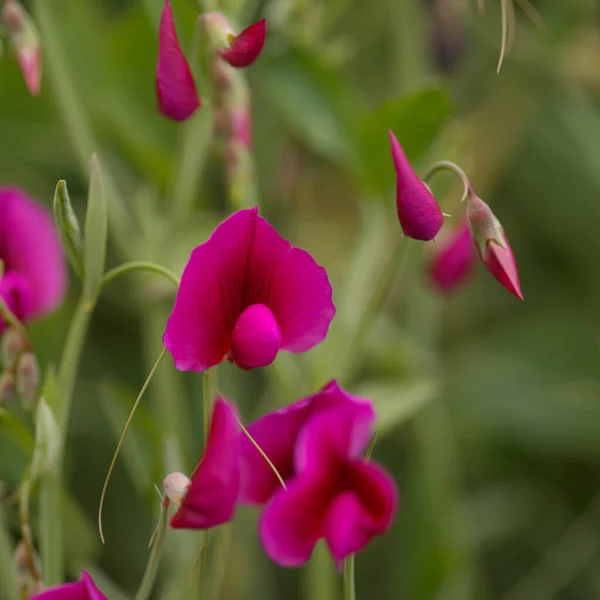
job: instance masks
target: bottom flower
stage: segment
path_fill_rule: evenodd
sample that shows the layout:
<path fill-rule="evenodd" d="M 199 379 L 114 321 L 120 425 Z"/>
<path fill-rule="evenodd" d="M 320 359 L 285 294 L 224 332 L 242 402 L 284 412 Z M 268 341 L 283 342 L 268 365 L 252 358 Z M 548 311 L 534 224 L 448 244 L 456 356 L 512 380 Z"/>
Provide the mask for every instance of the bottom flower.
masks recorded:
<path fill-rule="evenodd" d="M 106 596 L 98 589 L 90 575 L 84 570 L 79 582 L 60 585 L 47 590 L 33 597 L 31 600 L 108 600 Z"/>

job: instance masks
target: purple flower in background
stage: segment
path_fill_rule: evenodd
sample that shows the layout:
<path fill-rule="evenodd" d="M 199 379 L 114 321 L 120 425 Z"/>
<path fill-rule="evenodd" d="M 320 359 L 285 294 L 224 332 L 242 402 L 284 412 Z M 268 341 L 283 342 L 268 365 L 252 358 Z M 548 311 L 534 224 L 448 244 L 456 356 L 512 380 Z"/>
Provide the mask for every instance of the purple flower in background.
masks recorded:
<path fill-rule="evenodd" d="M 172 528 L 195 529 L 207 529 L 230 521 L 233 516 L 239 489 L 239 444 L 237 415 L 234 406 L 221 398 L 216 398 L 205 452 L 189 483 L 185 477 L 178 473 L 169 475 L 165 481 L 165 489 L 170 498 L 178 505 L 178 510 L 171 520 Z"/>
<path fill-rule="evenodd" d="M 324 339 L 335 311 L 332 301 L 332 291 L 325 269 L 317 265 L 306 251 L 291 246 L 254 208 L 237 211 L 217 227 L 209 239 L 194 250 L 184 271 L 173 310 L 169 318 L 163 340 L 166 347 L 173 356 L 176 368 L 182 370 L 203 371 L 227 359 L 246 369 L 265 366 L 272 363 L 280 349 L 298 353 L 306 351 Z"/>
<path fill-rule="evenodd" d="M 401 227 L 405 235 L 414 239 L 425 241 L 433 240 L 443 225 L 444 219 L 442 212 L 435 198 L 415 173 L 393 132 L 390 129 L 389 134 L 392 156 L 396 172 L 396 191 L 397 213 Z"/>
<path fill-rule="evenodd" d="M 31 600 L 108 600 L 108 598 L 97 588 L 89 574 L 83 570 L 80 582 L 60 585 L 47 590 L 33 597 Z"/>
<path fill-rule="evenodd" d="M 473 272 L 477 259 L 477 253 L 470 230 L 468 221 L 466 218 L 435 250 L 429 266 L 429 277 L 433 284 L 440 290 L 444 292 L 451 292 L 463 283 Z"/>
<path fill-rule="evenodd" d="M 176 32 L 170 2 L 166 0 L 162 14 L 159 32 L 159 47 L 156 74 L 156 88 L 160 112 L 164 115 L 178 121 L 184 121 L 191 117 L 200 106 L 201 102 L 192 73 L 180 46 Z"/>
<path fill-rule="evenodd" d="M 373 536 L 382 535 L 390 528 L 397 510 L 399 498 L 398 490 L 391 476 L 382 468 L 372 462 L 365 462 L 362 455 L 368 443 L 372 422 L 372 414 L 342 405 L 323 410 L 307 421 L 299 435 L 294 452 L 294 468 L 297 474 L 288 482 L 287 487 L 276 492 L 264 509 L 259 522 L 259 535 L 266 554 L 280 566 L 295 567 L 307 562 L 317 541 L 324 538 L 338 567 L 346 557 L 364 548 Z"/>
<path fill-rule="evenodd" d="M 0 187 L 0 258 L 5 266 L 0 282 L 0 294 L 10 309 L 20 320 L 25 322 L 52 312 L 61 302 L 65 296 L 67 284 L 67 269 L 59 237 L 55 229 L 50 212 L 30 198 L 24 191 L 16 187 Z"/>
<path fill-rule="evenodd" d="M 323 411 L 333 407 L 343 407 L 359 416 L 365 428 L 356 432 L 361 434 L 355 441 L 360 446 L 368 442 L 370 435 L 370 427 L 376 418 L 370 401 L 350 394 L 340 388 L 336 381 L 332 381 L 317 393 L 266 415 L 249 425 L 247 429 L 254 440 L 269 458 L 283 479 L 288 482 L 295 474 L 294 453 L 298 439 L 304 427 L 310 420 Z M 240 433 L 240 458 L 241 480 L 239 503 L 261 505 L 267 502 L 273 494 L 281 489 L 281 484 L 271 468 L 246 435 Z"/>
<path fill-rule="evenodd" d="M 258 58 L 263 48 L 266 37 L 266 19 L 262 19 L 247 28 L 237 35 L 232 38 L 228 48 L 219 50 L 219 55 L 232 66 L 238 68 L 248 67 Z"/>

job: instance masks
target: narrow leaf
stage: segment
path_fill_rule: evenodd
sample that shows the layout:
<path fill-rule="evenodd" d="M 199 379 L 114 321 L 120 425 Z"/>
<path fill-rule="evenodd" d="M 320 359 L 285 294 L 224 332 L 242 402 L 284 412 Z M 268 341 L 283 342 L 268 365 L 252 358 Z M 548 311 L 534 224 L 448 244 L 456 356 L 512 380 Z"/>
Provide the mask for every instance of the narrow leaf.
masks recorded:
<path fill-rule="evenodd" d="M 36 412 L 35 425 L 35 444 L 31 466 L 31 484 L 33 485 L 37 479 L 44 475 L 53 473 L 56 468 L 60 450 L 60 434 L 58 424 L 52 411 L 43 397 L 42 397 L 39 402 Z"/>
<path fill-rule="evenodd" d="M 79 222 L 73 210 L 68 191 L 66 182 L 62 180 L 57 183 L 54 197 L 53 208 L 55 224 L 59 232 L 64 251 L 75 273 L 81 278 L 82 274 L 82 247 L 81 232 Z"/>

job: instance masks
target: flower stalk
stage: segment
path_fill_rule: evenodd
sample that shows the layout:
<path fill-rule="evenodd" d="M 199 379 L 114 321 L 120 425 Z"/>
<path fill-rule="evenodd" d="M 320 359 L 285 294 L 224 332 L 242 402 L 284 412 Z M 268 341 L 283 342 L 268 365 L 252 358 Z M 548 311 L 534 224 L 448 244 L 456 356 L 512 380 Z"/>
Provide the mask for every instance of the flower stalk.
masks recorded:
<path fill-rule="evenodd" d="M 343 600 L 356 600 L 355 585 L 355 570 L 354 566 L 355 562 L 355 555 L 351 555 L 344 561 L 343 580 Z"/>

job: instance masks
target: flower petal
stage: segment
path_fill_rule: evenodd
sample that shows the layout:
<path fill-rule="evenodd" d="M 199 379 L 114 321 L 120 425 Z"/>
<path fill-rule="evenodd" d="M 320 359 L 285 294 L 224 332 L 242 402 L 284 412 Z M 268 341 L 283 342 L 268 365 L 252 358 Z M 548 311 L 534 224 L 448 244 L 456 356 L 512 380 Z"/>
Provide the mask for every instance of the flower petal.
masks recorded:
<path fill-rule="evenodd" d="M 259 536 L 267 556 L 277 564 L 287 567 L 297 567 L 307 562 L 317 541 L 322 537 L 322 522 L 332 497 L 333 489 L 327 479 L 313 473 L 308 473 L 298 477 L 292 481 L 286 490 L 281 490 L 274 495 L 263 511 L 259 523 Z"/>
<path fill-rule="evenodd" d="M 33 597 L 32 600 L 108 600 L 106 596 L 100 592 L 94 583 L 90 575 L 84 570 L 80 582 L 60 585 L 47 590 Z"/>
<path fill-rule="evenodd" d="M 230 521 L 234 513 L 236 500 L 239 489 L 239 443 L 237 418 L 234 406 L 220 397 L 215 402 L 205 454 L 191 478 L 191 483 L 178 511 L 172 518 L 171 526 L 175 528 L 198 529 L 205 529 Z"/>
<path fill-rule="evenodd" d="M 159 47 L 156 74 L 156 88 L 160 112 L 164 115 L 178 121 L 184 121 L 191 117 L 201 104 L 192 73 L 178 41 L 169 0 L 166 0 L 161 18 L 159 33 Z"/>
<path fill-rule="evenodd" d="M 251 65 L 259 56 L 263 48 L 266 37 L 266 19 L 262 19 L 247 28 L 233 38 L 229 47 L 225 49 L 219 50 L 219 55 L 233 67 L 242 68 Z"/>
<path fill-rule="evenodd" d="M 504 247 L 493 241 L 489 242 L 486 254 L 485 265 L 492 275 L 509 291 L 519 299 L 523 301 L 523 295 L 521 290 L 516 262 L 511 248 L 505 235 L 503 237 Z"/>
<path fill-rule="evenodd" d="M 4 261 L 5 277 L 13 273 L 27 282 L 29 298 L 25 314 L 21 315 L 25 320 L 51 313 L 60 303 L 66 294 L 67 282 L 67 269 L 59 237 L 55 229 L 50 212 L 30 198 L 23 190 L 15 187 L 0 187 L 0 259 Z"/>

